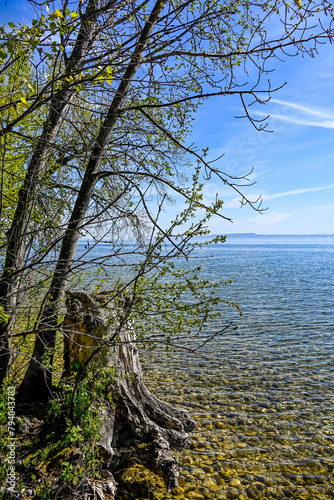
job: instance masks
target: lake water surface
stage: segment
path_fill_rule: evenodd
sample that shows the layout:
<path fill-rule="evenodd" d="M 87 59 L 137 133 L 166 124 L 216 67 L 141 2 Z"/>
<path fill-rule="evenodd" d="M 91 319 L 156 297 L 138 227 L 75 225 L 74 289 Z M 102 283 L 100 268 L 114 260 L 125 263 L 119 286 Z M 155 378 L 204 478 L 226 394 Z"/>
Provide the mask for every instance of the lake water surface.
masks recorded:
<path fill-rule="evenodd" d="M 222 288 L 224 296 L 238 303 L 243 311 L 242 319 L 231 309 L 225 308 L 226 321 L 232 320 L 237 328 L 212 341 L 195 354 L 179 351 L 168 357 L 160 352 L 145 355 L 143 365 L 148 385 L 157 396 L 171 403 L 188 409 L 198 422 L 198 428 L 191 436 L 192 446 L 178 455 L 181 473 L 179 498 L 196 499 L 274 499 L 296 498 L 319 499 L 334 498 L 334 239 L 325 237 L 317 239 L 231 239 L 231 243 L 206 248 L 197 254 L 203 267 L 203 278 L 213 280 L 232 278 L 234 283 Z M 157 489 L 144 498 L 170 498 L 159 493 Z M 209 328 L 219 327 L 218 322 Z"/>

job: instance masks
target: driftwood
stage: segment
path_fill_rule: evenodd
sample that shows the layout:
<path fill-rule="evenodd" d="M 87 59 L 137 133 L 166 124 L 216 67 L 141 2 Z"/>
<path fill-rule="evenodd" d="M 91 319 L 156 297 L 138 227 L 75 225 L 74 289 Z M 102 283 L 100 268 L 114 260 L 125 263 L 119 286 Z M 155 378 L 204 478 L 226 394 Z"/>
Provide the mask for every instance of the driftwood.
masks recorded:
<path fill-rule="evenodd" d="M 116 340 L 110 343 L 110 339 L 114 336 L 117 326 L 117 314 L 112 306 L 104 306 L 108 299 L 104 294 L 89 294 L 82 292 L 67 292 L 67 302 L 65 357 L 64 377 L 70 377 L 72 365 L 84 367 L 92 365 L 96 368 L 108 365 L 115 368 L 115 375 L 108 389 L 112 395 L 113 405 L 105 401 L 104 415 L 99 444 L 104 453 L 105 461 L 102 465 L 102 475 L 108 479 L 109 494 L 115 495 L 117 485 L 112 475 L 118 470 L 125 467 L 128 461 L 134 461 L 143 465 L 163 477 L 168 492 L 178 486 L 178 477 L 177 462 L 171 450 L 182 448 L 189 444 L 188 433 L 196 427 L 195 422 L 185 410 L 175 408 L 161 401 L 148 391 L 144 383 L 133 329 L 123 327 L 118 330 Z M 108 349 L 100 348 L 109 343 Z"/>

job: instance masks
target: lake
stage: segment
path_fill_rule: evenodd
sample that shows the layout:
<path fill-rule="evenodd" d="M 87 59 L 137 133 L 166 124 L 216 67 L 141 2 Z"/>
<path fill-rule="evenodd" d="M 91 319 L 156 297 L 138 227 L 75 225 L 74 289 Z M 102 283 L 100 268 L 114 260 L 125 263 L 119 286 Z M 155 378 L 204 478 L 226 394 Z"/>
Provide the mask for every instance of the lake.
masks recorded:
<path fill-rule="evenodd" d="M 228 243 L 196 251 L 198 258 L 196 265 L 203 264 L 203 278 L 213 280 L 232 279 L 233 283 L 223 287 L 221 293 L 241 306 L 244 315 L 241 319 L 233 309 L 224 308 L 225 317 L 220 322 L 233 321 L 234 328 L 205 346 L 195 354 L 182 350 L 167 356 L 161 351 L 145 354 L 143 364 L 146 380 L 151 390 L 161 399 L 188 409 L 197 421 L 198 427 L 191 436 L 192 446 L 177 454 L 180 465 L 180 498 L 195 499 L 283 499 L 288 498 L 321 499 L 334 498 L 334 241 L 333 237 L 303 238 L 251 238 L 231 238 Z M 142 498 L 167 498 L 158 487 Z M 210 329 L 221 326 L 218 321 Z"/>

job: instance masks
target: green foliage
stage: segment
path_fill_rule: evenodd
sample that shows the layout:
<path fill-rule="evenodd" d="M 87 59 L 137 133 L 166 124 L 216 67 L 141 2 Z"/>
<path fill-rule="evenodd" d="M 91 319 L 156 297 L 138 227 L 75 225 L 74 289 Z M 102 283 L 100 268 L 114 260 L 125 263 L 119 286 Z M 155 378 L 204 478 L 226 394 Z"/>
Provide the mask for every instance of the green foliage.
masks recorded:
<path fill-rule="evenodd" d="M 8 320 L 10 317 L 10 315 L 6 314 L 4 311 L 3 305 L 2 307 L 0 304 L 0 323 L 8 321 Z"/>
<path fill-rule="evenodd" d="M 208 325 L 224 315 L 222 308 L 224 304 L 234 307 L 242 314 L 238 305 L 224 298 L 222 287 L 233 281 L 219 281 L 213 282 L 200 278 L 201 266 L 188 270 L 177 268 L 172 261 L 163 265 L 156 271 L 147 277 L 143 276 L 137 280 L 133 290 L 133 311 L 131 317 L 135 322 L 136 331 L 142 340 L 148 339 L 150 347 L 154 347 L 155 341 L 166 342 L 166 347 L 171 348 L 173 339 L 177 340 L 179 336 L 186 340 L 186 336 L 193 336 L 200 332 Z"/>
<path fill-rule="evenodd" d="M 77 445 L 85 448 L 85 453 L 88 453 L 92 443 L 97 442 L 101 425 L 105 415 L 105 405 L 112 404 L 111 389 L 115 374 L 114 368 L 109 366 L 102 366 L 94 367 L 84 368 L 75 363 L 73 368 L 77 367 L 78 369 L 72 371 L 72 376 L 70 381 L 65 381 L 58 387 L 59 393 L 59 397 L 53 398 L 50 403 L 49 416 L 51 420 L 56 422 L 65 418 L 65 429 L 63 436 L 59 442 L 63 448 L 71 445 Z"/>
<path fill-rule="evenodd" d="M 43 485 L 38 485 L 36 488 L 36 493 L 39 499 L 42 500 L 49 500 L 53 497 L 51 497 L 52 492 L 51 487 Z"/>
<path fill-rule="evenodd" d="M 229 187 L 254 208 L 261 210 L 241 193 L 243 181 L 226 174 L 219 165 L 207 160 L 208 151 L 187 144 L 194 117 L 200 105 L 212 96 L 239 95 L 246 114 L 256 128 L 262 128 L 249 114 L 249 103 L 263 103 L 272 95 L 270 84 L 260 88 L 262 76 L 268 73 L 267 63 L 279 53 L 313 53 L 319 40 L 333 39 L 333 5 L 327 0 L 319 2 L 271 2 L 241 0 L 163 1 L 151 12 L 152 5 L 138 2 L 111 3 L 106 13 L 105 6 L 85 0 L 81 2 L 42 3 L 38 15 L 27 24 L 11 22 L 0 30 L 0 218 L 0 258 L 8 262 L 3 274 L 6 289 L 1 297 L 0 322 L 4 322 L 15 298 L 18 303 L 14 309 L 24 315 L 25 304 L 34 304 L 33 322 L 16 321 L 14 333 L 23 340 L 14 344 L 26 357 L 32 354 L 24 337 L 48 323 L 52 330 L 45 345 L 54 345 L 57 333 L 61 332 L 61 292 L 71 282 L 78 287 L 88 267 L 120 269 L 129 279 L 120 279 L 110 296 L 119 306 L 118 318 L 110 327 L 116 337 L 119 324 L 134 322 L 142 341 L 153 345 L 152 318 L 156 334 L 170 349 L 174 337 L 201 332 L 211 320 L 218 323 L 224 305 L 231 306 L 240 313 L 239 306 L 225 298 L 224 282 L 211 282 L 201 278 L 200 269 L 185 270 L 178 264 L 181 258 L 191 259 L 194 251 L 205 245 L 224 242 L 224 235 L 207 241 L 209 224 L 214 216 L 228 220 L 223 211 L 223 202 L 218 196 L 212 202 L 206 200 L 203 191 L 206 181 Z M 73 364 L 72 369 L 77 375 L 76 383 L 60 384 L 64 393 L 52 409 L 56 415 L 66 410 L 68 418 L 86 432 L 89 419 L 98 417 L 99 398 L 106 397 L 108 372 L 92 376 L 93 366 L 82 376 L 86 368 Z M 90 264 L 88 253 L 74 261 L 75 246 L 81 233 L 98 240 L 112 241 L 109 259 L 97 257 Z M 168 228 L 162 227 L 159 217 L 164 210 L 181 199 L 182 208 Z M 37 362 L 48 372 L 55 371 L 54 357 L 60 353 L 58 349 L 40 353 Z M 87 289 L 103 290 L 105 285 L 103 275 L 98 284 L 83 281 Z M 135 250 L 129 252 L 124 243 L 130 240 L 136 243 Z M 129 293 L 126 309 L 121 305 L 125 293 Z M 277 32 L 270 33 L 271 26 L 280 26 Z M 132 263 L 126 260 L 130 252 Z"/>
<path fill-rule="evenodd" d="M 60 477 L 60 479 L 66 482 L 70 483 L 74 486 L 78 486 L 77 485 L 82 477 L 84 477 L 85 473 L 85 468 L 81 467 L 82 468 L 75 468 L 71 463 L 67 462 L 64 462 L 61 464 L 63 468 L 62 473 Z"/>
<path fill-rule="evenodd" d="M 223 213 L 223 201 L 217 197 L 212 203 L 204 198 L 203 189 L 208 180 L 230 187 L 253 207 L 240 191 L 240 180 L 231 177 L 207 160 L 208 149 L 200 151 L 187 143 L 195 114 L 209 96 L 239 95 L 246 114 L 257 129 L 262 127 L 250 117 L 245 97 L 262 104 L 271 94 L 271 86 L 259 87 L 262 75 L 267 75 L 267 62 L 281 50 L 285 53 L 313 53 L 319 39 L 332 38 L 333 5 L 326 0 L 319 3 L 297 0 L 291 3 L 241 0 L 165 1 L 160 3 L 161 17 L 150 11 L 152 5 L 133 1 L 100 3 L 84 0 L 75 2 L 41 3 L 39 14 L 27 25 L 11 22 L 0 34 L 0 260 L 12 260 L 1 277 L 8 287 L 0 298 L 0 323 L 7 322 L 9 310 L 19 311 L 11 347 L 16 356 L 10 377 L 17 379 L 32 351 L 32 345 L 37 333 L 43 344 L 57 347 L 42 350 L 32 371 L 41 366 L 46 377 L 52 372 L 56 386 L 48 417 L 51 427 L 33 452 L 25 458 L 26 465 L 53 461 L 61 470 L 61 479 L 75 488 L 85 474 L 85 468 L 72 464 L 73 450 L 78 449 L 86 458 L 86 467 L 92 475 L 98 474 L 99 451 L 96 447 L 105 413 L 113 405 L 112 387 L 115 375 L 114 368 L 95 364 L 93 355 L 87 367 L 73 360 L 68 380 L 61 380 L 64 305 L 61 300 L 61 291 L 70 284 L 99 292 L 108 284 L 108 265 L 122 273 L 109 295 L 117 313 L 109 318 L 110 344 L 95 351 L 107 359 L 122 326 L 134 327 L 139 342 L 152 349 L 161 342 L 171 351 L 179 339 L 187 346 L 210 325 L 223 326 L 226 306 L 241 314 L 239 306 L 225 298 L 225 288 L 231 281 L 211 281 L 202 278 L 200 266 L 184 269 L 181 259 L 190 260 L 202 246 L 225 242 L 224 235 L 210 239 L 208 226 L 214 216 L 229 220 Z M 74 260 L 75 245 L 81 233 L 91 238 L 112 241 L 109 258 L 95 258 L 90 263 L 88 253 Z M 162 227 L 159 220 L 162 210 L 181 199 L 182 208 L 168 228 Z M 7 380 L 0 395 L 0 423 L 4 424 Z M 48 485 L 39 485 L 37 492 L 39 498 L 49 499 L 51 495 Z M 95 267 L 99 281 L 90 282 L 85 274 L 90 267 Z M 280 26 L 282 32 L 268 34 L 267 27 Z M 315 29 L 314 16 L 321 20 Z M 128 240 L 136 242 L 129 251 Z"/>
<path fill-rule="evenodd" d="M 99 473 L 100 454 L 98 446 L 99 434 L 105 414 L 106 405 L 110 406 L 110 395 L 107 400 L 105 394 L 109 394 L 115 371 L 109 367 L 101 368 L 101 378 L 95 370 L 87 369 L 79 376 L 79 372 L 73 372 L 71 379 L 58 388 L 58 397 L 51 399 L 48 415 L 46 419 L 47 425 L 41 435 L 29 444 L 24 464 L 26 468 L 36 466 L 51 467 L 60 472 L 60 480 L 73 487 L 77 486 L 80 480 L 88 474 L 92 477 L 98 477 Z M 48 498 L 50 490 L 49 485 L 39 485 L 39 498 Z M 84 463 L 76 465 L 72 462 L 79 452 L 84 459 Z M 36 476 L 32 479 L 36 481 Z"/>

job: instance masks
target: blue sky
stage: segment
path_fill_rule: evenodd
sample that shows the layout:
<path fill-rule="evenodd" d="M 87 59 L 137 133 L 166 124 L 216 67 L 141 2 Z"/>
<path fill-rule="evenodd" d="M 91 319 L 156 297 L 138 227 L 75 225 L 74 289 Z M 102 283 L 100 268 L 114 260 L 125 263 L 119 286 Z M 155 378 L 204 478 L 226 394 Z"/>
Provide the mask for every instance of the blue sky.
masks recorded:
<path fill-rule="evenodd" d="M 285 63 L 275 63 L 276 69 L 270 76 L 273 84 L 278 85 L 287 82 L 285 86 L 272 95 L 271 101 L 265 107 L 258 104 L 253 105 L 253 116 L 258 119 L 269 114 L 268 127 L 273 133 L 257 132 L 246 119 L 235 119 L 234 116 L 244 114 L 237 98 L 217 99 L 201 108 L 195 122 L 194 139 L 202 146 L 208 144 L 212 157 L 225 153 L 220 166 L 228 173 L 240 175 L 254 168 L 252 178 L 257 184 L 244 190 L 247 197 L 255 199 L 258 195 L 263 195 L 263 206 L 268 208 L 263 215 L 257 214 L 246 206 L 241 208 L 237 197 L 226 188 L 220 190 L 213 182 L 204 188 L 208 199 L 218 193 L 223 195 L 225 201 L 224 214 L 234 220 L 233 224 L 224 223 L 216 219 L 211 226 L 212 232 L 251 232 L 267 234 L 334 234 L 334 56 L 332 44 L 320 47 L 318 56 L 314 58 L 306 57 L 287 58 Z"/>
<path fill-rule="evenodd" d="M 188 143 L 196 142 L 200 148 L 210 147 L 209 159 L 225 154 L 219 165 L 225 171 L 233 175 L 242 175 L 255 168 L 251 178 L 256 184 L 244 190 L 247 197 L 255 199 L 258 195 L 263 195 L 263 206 L 268 207 L 262 216 L 246 206 L 240 208 L 238 197 L 229 189 L 210 181 L 205 185 L 205 200 L 211 202 L 218 192 L 225 201 L 223 213 L 234 221 L 232 225 L 217 218 L 211 222 L 210 228 L 213 233 L 253 232 L 264 234 L 334 234 L 334 52 L 334 46 L 328 44 L 319 47 L 319 53 L 315 58 L 303 57 L 285 58 L 284 62 L 274 61 L 271 66 L 276 69 L 270 76 L 273 88 L 287 82 L 284 87 L 273 94 L 270 102 L 265 107 L 258 104 L 252 105 L 253 116 L 258 119 L 270 113 L 268 129 L 273 133 L 257 132 L 247 120 L 233 118 L 244 113 L 237 97 L 215 98 L 201 106 L 195 119 L 194 132 Z M 6 0 L 0 0 L 0 25 L 10 20 L 28 23 L 29 17 L 26 0 Z M 182 207 L 178 203 L 175 207 L 169 207 L 163 215 L 165 224 Z"/>

